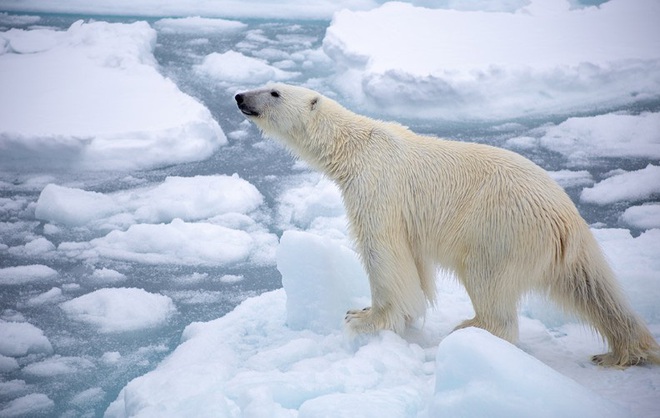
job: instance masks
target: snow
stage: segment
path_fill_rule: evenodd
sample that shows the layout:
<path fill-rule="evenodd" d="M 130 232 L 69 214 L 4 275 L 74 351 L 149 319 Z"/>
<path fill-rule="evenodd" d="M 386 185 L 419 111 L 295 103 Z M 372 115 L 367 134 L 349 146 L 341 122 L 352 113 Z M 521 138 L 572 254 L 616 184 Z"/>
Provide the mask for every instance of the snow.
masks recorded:
<path fill-rule="evenodd" d="M 577 117 L 571 118 L 555 126 L 548 127 L 540 140 L 541 145 L 565 155 L 572 161 L 577 162 L 585 158 L 602 157 L 641 157 L 660 158 L 660 113 L 644 113 L 637 115 L 611 113 L 592 117 Z"/>
<path fill-rule="evenodd" d="M 593 187 L 584 189 L 579 197 L 582 201 L 601 205 L 605 205 L 623 201 L 634 202 L 646 199 L 654 195 L 660 194 L 660 166 L 649 164 L 646 168 L 613 176 L 596 183 Z"/>
<path fill-rule="evenodd" d="M 358 268 L 355 254 L 334 240 L 303 232 L 285 232 L 278 253 L 278 267 L 282 273 L 284 289 L 269 292 L 247 300 L 226 316 L 210 322 L 191 324 L 185 329 L 180 346 L 153 371 L 130 382 L 106 412 L 109 417 L 138 416 L 178 416 L 184 411 L 197 415 L 233 416 L 268 413 L 272 416 L 304 416 L 311 417 L 359 415 L 365 411 L 385 417 L 418 416 L 435 416 L 449 412 L 450 416 L 474 416 L 486 413 L 495 416 L 636 416 L 622 404 L 617 371 L 604 371 L 588 363 L 587 353 L 603 349 L 597 339 L 585 339 L 583 350 L 573 351 L 539 322 L 525 318 L 521 321 L 524 348 L 538 358 L 481 330 L 469 329 L 447 335 L 462 315 L 469 315 L 469 299 L 452 285 L 438 284 L 440 306 L 431 311 L 423 324 L 415 326 L 402 337 L 389 332 L 353 339 L 344 334 L 339 325 L 347 301 L 358 307 L 367 290 L 365 274 Z M 660 266 L 647 264 L 657 253 L 658 236 L 633 238 L 614 231 L 598 234 L 609 256 L 623 247 L 630 248 L 630 253 L 613 259 L 614 267 L 621 267 L 624 284 L 631 285 L 629 279 L 657 270 Z M 657 404 L 653 387 L 659 382 L 653 367 L 641 371 L 650 385 L 637 388 L 644 393 L 635 407 L 638 412 L 652 412 Z M 604 385 L 593 384 L 601 394 L 571 380 L 571 375 L 581 379 L 580 370 L 586 367 L 591 379 L 600 380 Z M 657 320 L 657 304 L 643 304 L 633 298 L 635 305 L 647 320 Z M 648 300 L 660 298 L 660 289 L 655 285 Z M 560 373 L 546 364 L 555 362 L 564 363 Z M 567 324 L 558 329 L 560 334 L 572 328 Z M 643 289 L 641 281 L 631 288 Z M 211 364 L 215 373 L 207 373 Z"/>
<path fill-rule="evenodd" d="M 157 34 L 147 23 L 119 24 L 77 21 L 66 32 L 47 29 L 11 29 L 0 34 L 7 47 L 0 51 L 0 88 L 4 93 L 0 98 L 0 146 L 3 150 L 0 159 L 5 164 L 17 164 L 27 158 L 41 160 L 42 164 L 65 166 L 72 165 L 89 169 L 134 169 L 206 159 L 227 139 L 207 109 L 191 97 L 181 92 L 173 82 L 159 74 L 153 54 Z"/>
<path fill-rule="evenodd" d="M 288 289 L 287 296 L 287 325 L 295 330 L 308 329 L 321 333 L 341 329 L 343 316 L 348 309 L 362 304 L 367 306 L 370 299 L 370 294 L 367 279 L 360 262 L 355 253 L 350 249 L 340 245 L 336 245 L 318 236 L 306 232 L 286 231 L 283 235 L 278 248 L 277 265 L 282 277 L 284 287 Z M 308 277 L 315 277 L 310 281 Z"/>
<path fill-rule="evenodd" d="M 660 204 L 645 204 L 638 206 L 634 206 L 627 208 L 621 216 L 621 220 L 627 225 L 641 229 L 660 229 Z"/>
<path fill-rule="evenodd" d="M 255 211 L 263 202 L 263 197 L 253 185 L 236 175 L 231 176 L 218 175 L 214 176 L 168 177 L 160 184 L 107 194 L 50 184 L 41 191 L 34 214 L 38 219 L 68 226 L 81 226 L 93 223 L 92 227 L 105 227 L 111 223 L 130 224 L 141 222 L 152 223 L 169 222 L 178 218 L 187 221 L 196 221 L 226 214 L 240 213 L 245 214 Z"/>
<path fill-rule="evenodd" d="M 29 364 L 23 369 L 23 373 L 30 377 L 55 377 L 65 375 L 74 374 L 84 370 L 94 369 L 94 365 L 90 360 L 79 357 L 65 357 L 56 355 L 54 356 L 39 362 Z"/>
<path fill-rule="evenodd" d="M 142 289 L 130 288 L 104 288 L 65 302 L 60 305 L 63 311 L 73 320 L 82 322 L 92 325 L 101 333 L 111 333 L 142 330 L 162 326 L 176 311 L 175 305 L 169 297 L 157 294 L 149 293 Z"/>
<path fill-rule="evenodd" d="M 20 266 L 0 268 L 0 285 L 20 285 L 33 282 L 49 281 L 52 280 L 58 276 L 57 271 L 45 265 L 27 265 L 25 266 Z"/>
<path fill-rule="evenodd" d="M 448 336 L 439 345 L 436 357 L 436 372 L 435 392 L 430 410 L 431 416 L 471 417 L 476 416 L 501 417 L 517 417 L 530 416 L 550 418 L 560 416 L 603 417 L 628 417 L 628 412 L 610 401 L 596 395 L 570 379 L 553 370 L 538 360 L 509 343 L 495 337 L 483 330 L 473 328 L 458 331 Z"/>
<path fill-rule="evenodd" d="M 32 307 L 47 304 L 57 303 L 63 300 L 62 290 L 58 287 L 54 287 L 48 291 L 31 298 L 26 302 L 26 305 Z"/>
<path fill-rule="evenodd" d="M 111 193 L 102 193 L 50 184 L 43 189 L 36 204 L 35 215 L 38 219 L 69 227 L 85 227 L 94 230 L 109 231 L 106 236 L 82 242 L 63 242 L 56 248 L 70 256 L 85 259 L 105 258 L 134 261 L 150 264 L 216 265 L 233 264 L 248 261 L 264 264 L 273 263 L 277 237 L 268 232 L 252 218 L 259 218 L 258 211 L 265 200 L 255 186 L 236 175 L 217 175 L 215 176 L 168 177 L 160 184 Z"/>
<path fill-rule="evenodd" d="M 0 14 L 0 264 L 0 416 L 103 416 L 225 416 L 321 417 L 326 416 L 422 417 L 443 415 L 560 416 L 657 416 L 660 375 L 654 365 L 612 371 L 590 364 L 589 357 L 607 349 L 599 336 L 537 295 L 520 302 L 520 341 L 515 347 L 474 328 L 451 333 L 457 324 L 474 314 L 468 295 L 449 273 L 438 272 L 438 303 L 401 335 L 385 332 L 370 336 L 349 336 L 341 325 L 346 310 L 370 305 L 368 282 L 350 240 L 340 192 L 334 184 L 291 158 L 236 111 L 232 93 L 278 79 L 317 89 L 360 113 L 409 124 L 413 130 L 461 140 L 476 140 L 513 149 L 539 163 L 569 193 L 593 230 L 632 305 L 657 338 L 660 334 L 660 215 L 658 211 L 660 100 L 659 4 L 651 0 L 611 0 L 593 8 L 575 1 L 534 0 L 377 2 L 372 0 L 255 2 L 137 1 L 56 2 L 0 0 L 0 10 L 93 12 L 96 18 L 74 23 L 74 16 Z"/>
<path fill-rule="evenodd" d="M 53 352 L 53 348 L 49 340 L 44 334 L 42 330 L 29 323 L 23 323 L 0 321 L 0 333 L 3 337 L 0 341 L 0 354 L 9 357 L 22 357 L 31 354 L 49 354 Z"/>
<path fill-rule="evenodd" d="M 244 29 L 248 26 L 241 22 L 222 19 L 211 19 L 198 16 L 193 17 L 179 18 L 167 18 L 158 20 L 154 23 L 154 27 L 164 33 L 176 33 L 174 32 L 201 34 L 219 32 L 226 33 Z"/>
<path fill-rule="evenodd" d="M 238 52 L 233 51 L 229 51 L 224 53 L 212 53 L 206 56 L 201 64 L 195 68 L 200 75 L 209 77 L 215 80 L 230 85 L 238 83 L 264 83 L 270 81 L 283 81 L 291 78 L 297 75 L 297 74 L 282 70 L 268 64 L 263 60 L 246 56 Z"/>
<path fill-rule="evenodd" d="M 397 2 L 387 2 L 377 9 L 366 11 L 343 10 L 335 14 L 324 40 L 323 49 L 338 65 L 339 70 L 334 77 L 334 87 L 365 110 L 396 117 L 483 120 L 510 118 L 589 109 L 596 104 L 610 106 L 632 103 L 641 97 L 658 98 L 658 79 L 645 75 L 657 72 L 660 64 L 660 51 L 653 40 L 660 36 L 660 4 L 653 0 L 611 0 L 596 8 L 570 9 L 567 2 L 537 1 L 515 13 L 462 12 L 454 10 L 433 10 Z"/>
<path fill-rule="evenodd" d="M 53 409 L 54 405 L 54 401 L 50 399 L 47 395 L 39 393 L 33 393 L 11 400 L 0 412 L 0 417 L 14 417 L 29 416 L 33 414 L 40 414 L 40 415 Z"/>

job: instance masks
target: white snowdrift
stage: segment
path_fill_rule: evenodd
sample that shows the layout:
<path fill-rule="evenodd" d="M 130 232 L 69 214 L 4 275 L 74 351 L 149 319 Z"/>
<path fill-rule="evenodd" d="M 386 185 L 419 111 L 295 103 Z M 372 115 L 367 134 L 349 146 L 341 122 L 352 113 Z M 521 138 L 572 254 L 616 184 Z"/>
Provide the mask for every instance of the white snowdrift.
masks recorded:
<path fill-rule="evenodd" d="M 660 3 L 653 0 L 611 0 L 597 7 L 570 10 L 568 1 L 553 2 L 534 0 L 530 6 L 513 13 L 491 13 L 480 11 L 433 10 L 397 2 L 389 2 L 376 9 L 368 11 L 343 10 L 335 14 L 323 43 L 324 51 L 340 66 L 333 85 L 364 111 L 417 118 L 468 119 L 494 119 L 557 114 L 597 107 L 621 105 L 658 97 L 660 78 L 652 76 L 660 71 L 660 51 L 653 40 L 660 38 Z"/>
<path fill-rule="evenodd" d="M 226 142 L 224 134 L 207 109 L 193 98 L 181 92 L 173 82 L 159 74 L 153 52 L 157 34 L 147 23 L 117 24 L 102 22 L 85 23 L 78 21 L 66 31 L 43 29 L 26 30 L 14 29 L 0 33 L 0 42 L 6 45 L 0 49 L 0 106 L 0 146 L 3 150 L 0 159 L 4 164 L 72 165 L 92 169 L 133 169 L 200 160 L 209 157 L 216 148 Z"/>

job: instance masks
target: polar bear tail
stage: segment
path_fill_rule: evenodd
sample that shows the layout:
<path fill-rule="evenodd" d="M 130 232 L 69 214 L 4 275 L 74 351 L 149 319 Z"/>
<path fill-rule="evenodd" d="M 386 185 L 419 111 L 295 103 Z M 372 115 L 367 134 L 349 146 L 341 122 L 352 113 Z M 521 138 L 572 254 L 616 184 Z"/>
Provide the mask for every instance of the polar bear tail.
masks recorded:
<path fill-rule="evenodd" d="M 564 308 L 577 314 L 597 330 L 609 345 L 611 352 L 593 356 L 592 361 L 597 364 L 612 367 L 625 367 L 645 363 L 660 364 L 660 347 L 642 320 L 633 312 L 602 252 L 597 242 L 586 226 L 578 241 L 564 255 L 564 268 L 557 278 L 559 282 L 550 285 L 550 295 Z"/>

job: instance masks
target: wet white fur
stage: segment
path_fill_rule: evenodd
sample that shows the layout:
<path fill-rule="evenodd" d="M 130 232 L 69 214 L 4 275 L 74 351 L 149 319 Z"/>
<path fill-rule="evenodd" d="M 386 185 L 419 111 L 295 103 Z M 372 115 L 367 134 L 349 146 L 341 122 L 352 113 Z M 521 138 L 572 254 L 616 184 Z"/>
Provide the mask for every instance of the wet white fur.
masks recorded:
<path fill-rule="evenodd" d="M 374 120 L 351 112 L 334 101 L 311 90 L 282 84 L 244 93 L 246 103 L 260 113 L 251 118 L 266 135 L 279 139 L 300 157 L 335 181 L 341 190 L 356 245 L 369 278 L 372 294 L 371 309 L 350 311 L 346 318 L 348 326 L 356 332 L 374 332 L 381 329 L 403 330 L 408 321 L 423 316 L 428 303 L 436 303 L 434 277 L 437 266 L 452 271 L 465 287 L 472 301 L 476 316 L 456 327 L 477 326 L 511 342 L 516 342 L 518 331 L 517 305 L 525 292 L 536 291 L 546 293 L 565 309 L 576 314 L 599 331 L 613 352 L 593 357 L 598 364 L 623 367 L 647 361 L 658 362 L 658 346 L 646 327 L 631 310 L 590 230 L 565 192 L 541 168 L 516 153 L 485 145 L 444 140 L 415 134 L 401 125 Z"/>

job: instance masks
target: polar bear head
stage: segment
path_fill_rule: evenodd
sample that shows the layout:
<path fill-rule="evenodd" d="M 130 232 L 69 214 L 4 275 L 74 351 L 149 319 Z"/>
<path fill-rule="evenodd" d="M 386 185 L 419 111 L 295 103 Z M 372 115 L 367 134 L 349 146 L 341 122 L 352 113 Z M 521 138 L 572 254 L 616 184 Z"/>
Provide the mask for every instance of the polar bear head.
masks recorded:
<path fill-rule="evenodd" d="M 235 98 L 239 110 L 260 128 L 264 135 L 280 139 L 297 148 L 291 141 L 305 134 L 306 128 L 312 124 L 317 110 L 323 97 L 318 92 L 301 87 L 278 83 L 268 85 L 262 88 L 236 94 Z"/>

